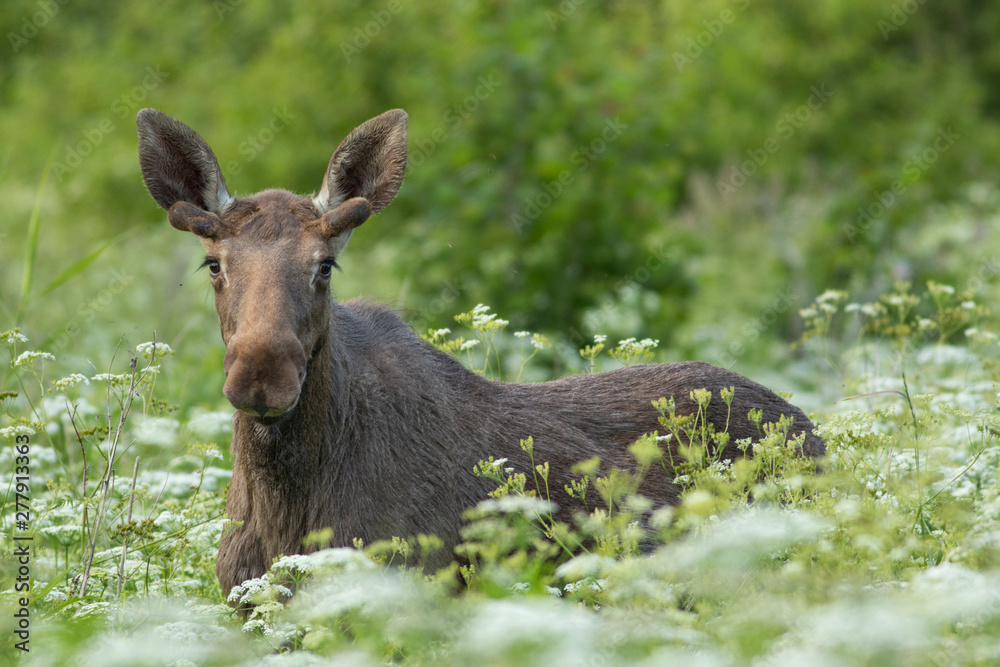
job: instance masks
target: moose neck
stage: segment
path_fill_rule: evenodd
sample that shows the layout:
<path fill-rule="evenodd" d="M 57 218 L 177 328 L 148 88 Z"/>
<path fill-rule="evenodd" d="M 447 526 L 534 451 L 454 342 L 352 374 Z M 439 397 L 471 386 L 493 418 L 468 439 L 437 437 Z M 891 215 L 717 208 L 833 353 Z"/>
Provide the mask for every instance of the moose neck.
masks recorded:
<path fill-rule="evenodd" d="M 310 495 L 315 479 L 315 472 L 321 469 L 324 446 L 343 425 L 343 420 L 347 410 L 338 405 L 338 400 L 347 395 L 335 385 L 343 375 L 335 371 L 344 366 L 345 360 L 331 348 L 329 331 L 317 343 L 314 354 L 309 361 L 299 400 L 291 412 L 274 424 L 238 411 L 235 418 L 233 447 L 237 465 L 246 470 L 251 491 L 266 495 L 271 501 L 300 500 Z"/>

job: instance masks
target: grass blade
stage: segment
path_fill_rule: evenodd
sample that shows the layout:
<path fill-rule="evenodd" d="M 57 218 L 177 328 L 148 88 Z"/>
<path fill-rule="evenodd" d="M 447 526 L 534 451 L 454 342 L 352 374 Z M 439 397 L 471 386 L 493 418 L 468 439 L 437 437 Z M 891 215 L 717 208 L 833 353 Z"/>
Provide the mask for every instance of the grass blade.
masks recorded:
<path fill-rule="evenodd" d="M 43 289 L 39 296 L 44 296 L 50 293 L 72 278 L 81 273 L 109 247 L 119 239 L 115 239 L 106 243 L 90 254 L 72 264 L 64 270 L 51 282 Z"/>
<path fill-rule="evenodd" d="M 21 293 L 14 319 L 15 324 L 19 323 L 25 307 L 28 301 L 34 275 L 34 267 L 37 253 L 40 223 L 40 210 L 43 196 L 51 168 L 53 162 L 49 161 L 44 171 L 36 193 L 35 203 L 29 221 L 29 225 Z"/>

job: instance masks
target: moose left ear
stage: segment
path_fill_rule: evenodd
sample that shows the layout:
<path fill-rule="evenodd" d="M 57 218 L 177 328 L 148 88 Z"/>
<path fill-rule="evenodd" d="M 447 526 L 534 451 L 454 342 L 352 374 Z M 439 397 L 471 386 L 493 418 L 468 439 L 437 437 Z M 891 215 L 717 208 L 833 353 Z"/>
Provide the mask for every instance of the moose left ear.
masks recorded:
<path fill-rule="evenodd" d="M 316 207 L 321 212 L 330 211 L 346 200 L 356 197 L 363 197 L 370 202 L 373 213 L 377 213 L 386 207 L 396 195 L 404 175 L 407 158 L 407 115 L 402 109 L 393 109 L 364 123 L 351 132 L 335 151 L 330 161 L 319 193 L 313 200 Z"/>
<path fill-rule="evenodd" d="M 362 197 L 354 197 L 342 203 L 332 210 L 327 212 L 319 219 L 315 223 L 321 235 L 325 237 L 331 253 L 334 257 L 338 256 L 344 249 L 354 229 L 366 221 L 373 213 L 372 207 L 369 201 Z"/>

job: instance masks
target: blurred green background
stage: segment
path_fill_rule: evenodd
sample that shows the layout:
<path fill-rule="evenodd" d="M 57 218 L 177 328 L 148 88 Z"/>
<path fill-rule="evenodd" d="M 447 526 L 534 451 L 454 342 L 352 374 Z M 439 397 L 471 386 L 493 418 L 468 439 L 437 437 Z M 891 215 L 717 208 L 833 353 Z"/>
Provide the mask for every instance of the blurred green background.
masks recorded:
<path fill-rule="evenodd" d="M 135 113 L 154 106 L 189 124 L 211 144 L 236 195 L 276 186 L 307 194 L 318 189 L 331 152 L 354 126 L 391 107 L 408 111 L 410 163 L 396 203 L 355 233 L 336 282 L 339 298 L 367 295 L 397 307 L 418 330 L 454 325 L 451 315 L 485 302 L 518 329 L 540 331 L 574 349 L 596 333 L 661 339 L 661 360 L 704 359 L 755 376 L 786 366 L 801 325 L 797 311 L 826 289 L 849 289 L 854 300 L 874 298 L 899 278 L 981 288 L 980 302 L 996 305 L 998 172 L 1000 168 L 1000 5 L 983 1 L 917 2 L 708 0 L 703 2 L 487 1 L 268 2 L 253 0 L 118 2 L 7 0 L 0 7 L 0 319 L 0 330 L 19 324 L 33 347 L 54 353 L 65 370 L 104 369 L 122 334 L 130 346 L 156 337 L 178 350 L 168 380 L 178 403 L 222 404 L 222 346 L 196 239 L 174 231 L 143 187 L 136 154 Z"/>

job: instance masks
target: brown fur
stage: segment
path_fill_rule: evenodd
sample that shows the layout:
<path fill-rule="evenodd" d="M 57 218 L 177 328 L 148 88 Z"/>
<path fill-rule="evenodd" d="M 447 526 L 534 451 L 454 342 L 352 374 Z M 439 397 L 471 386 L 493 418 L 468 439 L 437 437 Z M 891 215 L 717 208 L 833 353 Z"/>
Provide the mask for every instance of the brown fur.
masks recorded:
<path fill-rule="evenodd" d="M 825 450 L 806 415 L 764 387 L 730 371 L 699 362 L 643 365 L 535 384 L 498 383 L 480 377 L 420 340 L 394 312 L 365 301 L 333 302 L 323 260 L 336 258 L 357 225 L 389 204 L 399 186 L 405 164 L 406 114 L 396 109 L 356 128 L 333 154 L 319 195 L 312 201 L 278 189 L 235 200 L 228 194 L 212 150 L 189 127 L 149 108 L 139 113 L 140 158 L 147 187 L 177 228 L 196 233 L 206 247 L 226 353 L 226 395 L 236 408 L 233 443 L 234 469 L 227 504 L 228 517 L 243 524 L 223 537 L 216 569 L 224 590 L 265 572 L 276 555 L 302 552 L 304 535 L 326 527 L 333 528 L 332 546 L 423 533 L 441 536 L 449 550 L 458 542 L 462 511 L 486 497 L 493 484 L 472 474 L 473 465 L 489 456 L 506 457 L 521 472 L 531 467 L 518 441 L 533 436 L 536 461 L 548 461 L 562 519 L 578 508 L 561 495 L 573 464 L 597 455 L 607 467 L 630 467 L 627 445 L 659 427 L 652 400 L 673 395 L 681 414 L 695 410 L 688 393 L 702 387 L 714 392 L 707 418 L 720 430 L 729 422 L 730 441 L 758 435 L 745 416 L 754 406 L 763 409 L 765 422 L 793 416 L 793 433 L 806 432 L 804 454 L 818 458 Z M 677 503 L 677 490 L 667 475 L 649 474 L 640 491 L 659 503 Z M 735 387 L 732 415 L 718 398 L 720 389 Z M 740 456 L 733 444 L 723 456 Z"/>

